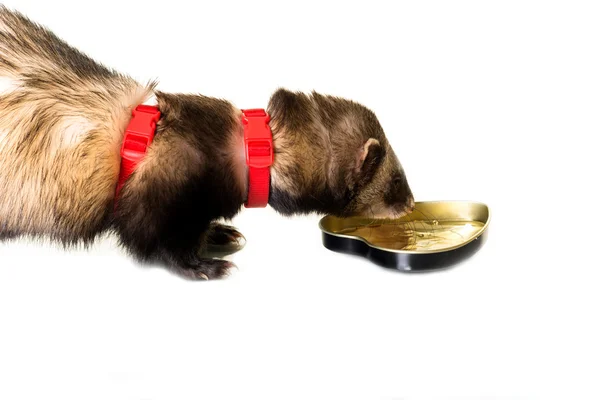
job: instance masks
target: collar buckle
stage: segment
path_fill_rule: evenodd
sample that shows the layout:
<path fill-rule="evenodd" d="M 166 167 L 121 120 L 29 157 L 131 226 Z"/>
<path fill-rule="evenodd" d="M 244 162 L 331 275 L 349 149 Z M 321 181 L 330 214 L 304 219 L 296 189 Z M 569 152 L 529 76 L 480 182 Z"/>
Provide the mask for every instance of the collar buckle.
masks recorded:
<path fill-rule="evenodd" d="M 274 158 L 272 146 L 272 140 L 258 139 L 246 139 L 246 153 L 247 165 L 254 168 L 267 168 L 271 166 Z"/>

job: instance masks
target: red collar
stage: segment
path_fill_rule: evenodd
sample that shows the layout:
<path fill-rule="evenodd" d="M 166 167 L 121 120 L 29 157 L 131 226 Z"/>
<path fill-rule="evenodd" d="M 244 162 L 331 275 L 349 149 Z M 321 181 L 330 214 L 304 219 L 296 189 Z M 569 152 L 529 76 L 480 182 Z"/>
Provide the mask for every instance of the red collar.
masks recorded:
<path fill-rule="evenodd" d="M 270 118 L 264 109 L 242 110 L 242 117 L 246 158 L 246 163 L 248 167 L 248 197 L 245 204 L 246 208 L 266 207 L 269 195 L 270 175 L 270 167 L 273 162 L 272 134 L 268 123 Z M 115 199 L 119 198 L 120 191 L 141 160 L 145 157 L 147 150 L 153 140 L 157 123 L 160 117 L 160 112 L 156 106 L 140 105 L 132 111 L 132 117 L 126 130 L 121 151 L 121 169 Z"/>
<path fill-rule="evenodd" d="M 122 187 L 133 172 L 141 160 L 144 158 L 148 148 L 153 141 L 156 125 L 160 117 L 160 112 L 156 106 L 138 105 L 132 112 L 132 117 L 126 129 L 121 151 L 121 166 L 119 179 L 116 191 L 116 199 L 118 199 Z"/>
<path fill-rule="evenodd" d="M 268 203 L 270 180 L 270 167 L 273 162 L 273 151 L 272 134 L 269 125 L 270 117 L 264 109 L 249 109 L 247 110 L 242 110 L 242 117 L 246 158 L 246 163 L 248 167 L 248 196 L 244 207 L 251 208 L 265 207 Z"/>

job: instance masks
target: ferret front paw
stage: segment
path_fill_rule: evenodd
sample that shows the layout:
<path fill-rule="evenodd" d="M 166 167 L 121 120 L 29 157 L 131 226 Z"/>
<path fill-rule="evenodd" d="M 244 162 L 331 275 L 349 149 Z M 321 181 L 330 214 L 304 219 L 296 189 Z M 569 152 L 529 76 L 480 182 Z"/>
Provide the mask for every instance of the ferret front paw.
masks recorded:
<path fill-rule="evenodd" d="M 229 261 L 219 259 L 201 258 L 184 265 L 179 265 L 173 268 L 176 273 L 190 280 L 207 280 L 220 279 L 228 276 L 231 269 L 236 267 L 235 264 Z"/>
<path fill-rule="evenodd" d="M 212 222 L 207 233 L 206 242 L 207 247 L 206 250 L 209 253 L 233 253 L 242 249 L 246 242 L 245 237 L 235 228 L 231 226 Z"/>

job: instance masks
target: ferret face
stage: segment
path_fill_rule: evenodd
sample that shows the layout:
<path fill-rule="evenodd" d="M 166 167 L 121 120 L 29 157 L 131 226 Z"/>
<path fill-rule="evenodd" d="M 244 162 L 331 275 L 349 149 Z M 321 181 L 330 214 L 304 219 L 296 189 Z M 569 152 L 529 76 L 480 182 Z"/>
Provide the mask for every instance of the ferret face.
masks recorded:
<path fill-rule="evenodd" d="M 363 215 L 378 218 L 396 218 L 412 210 L 414 206 L 414 199 L 400 162 L 389 145 L 382 128 L 373 112 L 361 105 L 345 99 L 313 93 L 309 95 L 291 92 L 281 89 L 272 96 L 269 107 L 274 138 L 275 160 L 272 170 L 271 206 L 283 214 L 319 212 L 340 216 Z"/>

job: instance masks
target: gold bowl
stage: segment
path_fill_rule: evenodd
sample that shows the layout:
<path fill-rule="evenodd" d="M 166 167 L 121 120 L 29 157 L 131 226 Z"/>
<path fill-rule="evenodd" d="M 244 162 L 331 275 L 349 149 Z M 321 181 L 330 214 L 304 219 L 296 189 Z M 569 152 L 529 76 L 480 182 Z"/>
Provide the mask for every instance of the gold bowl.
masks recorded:
<path fill-rule="evenodd" d="M 488 206 L 482 203 L 465 201 L 434 201 L 432 202 L 417 202 L 412 213 L 397 219 L 376 219 L 365 217 L 340 218 L 333 216 L 323 217 L 318 224 L 322 232 L 324 246 L 330 250 L 363 256 L 379 265 L 404 271 L 426 271 L 447 268 L 473 255 L 483 244 L 487 236 L 487 230 L 490 220 L 490 212 Z"/>

